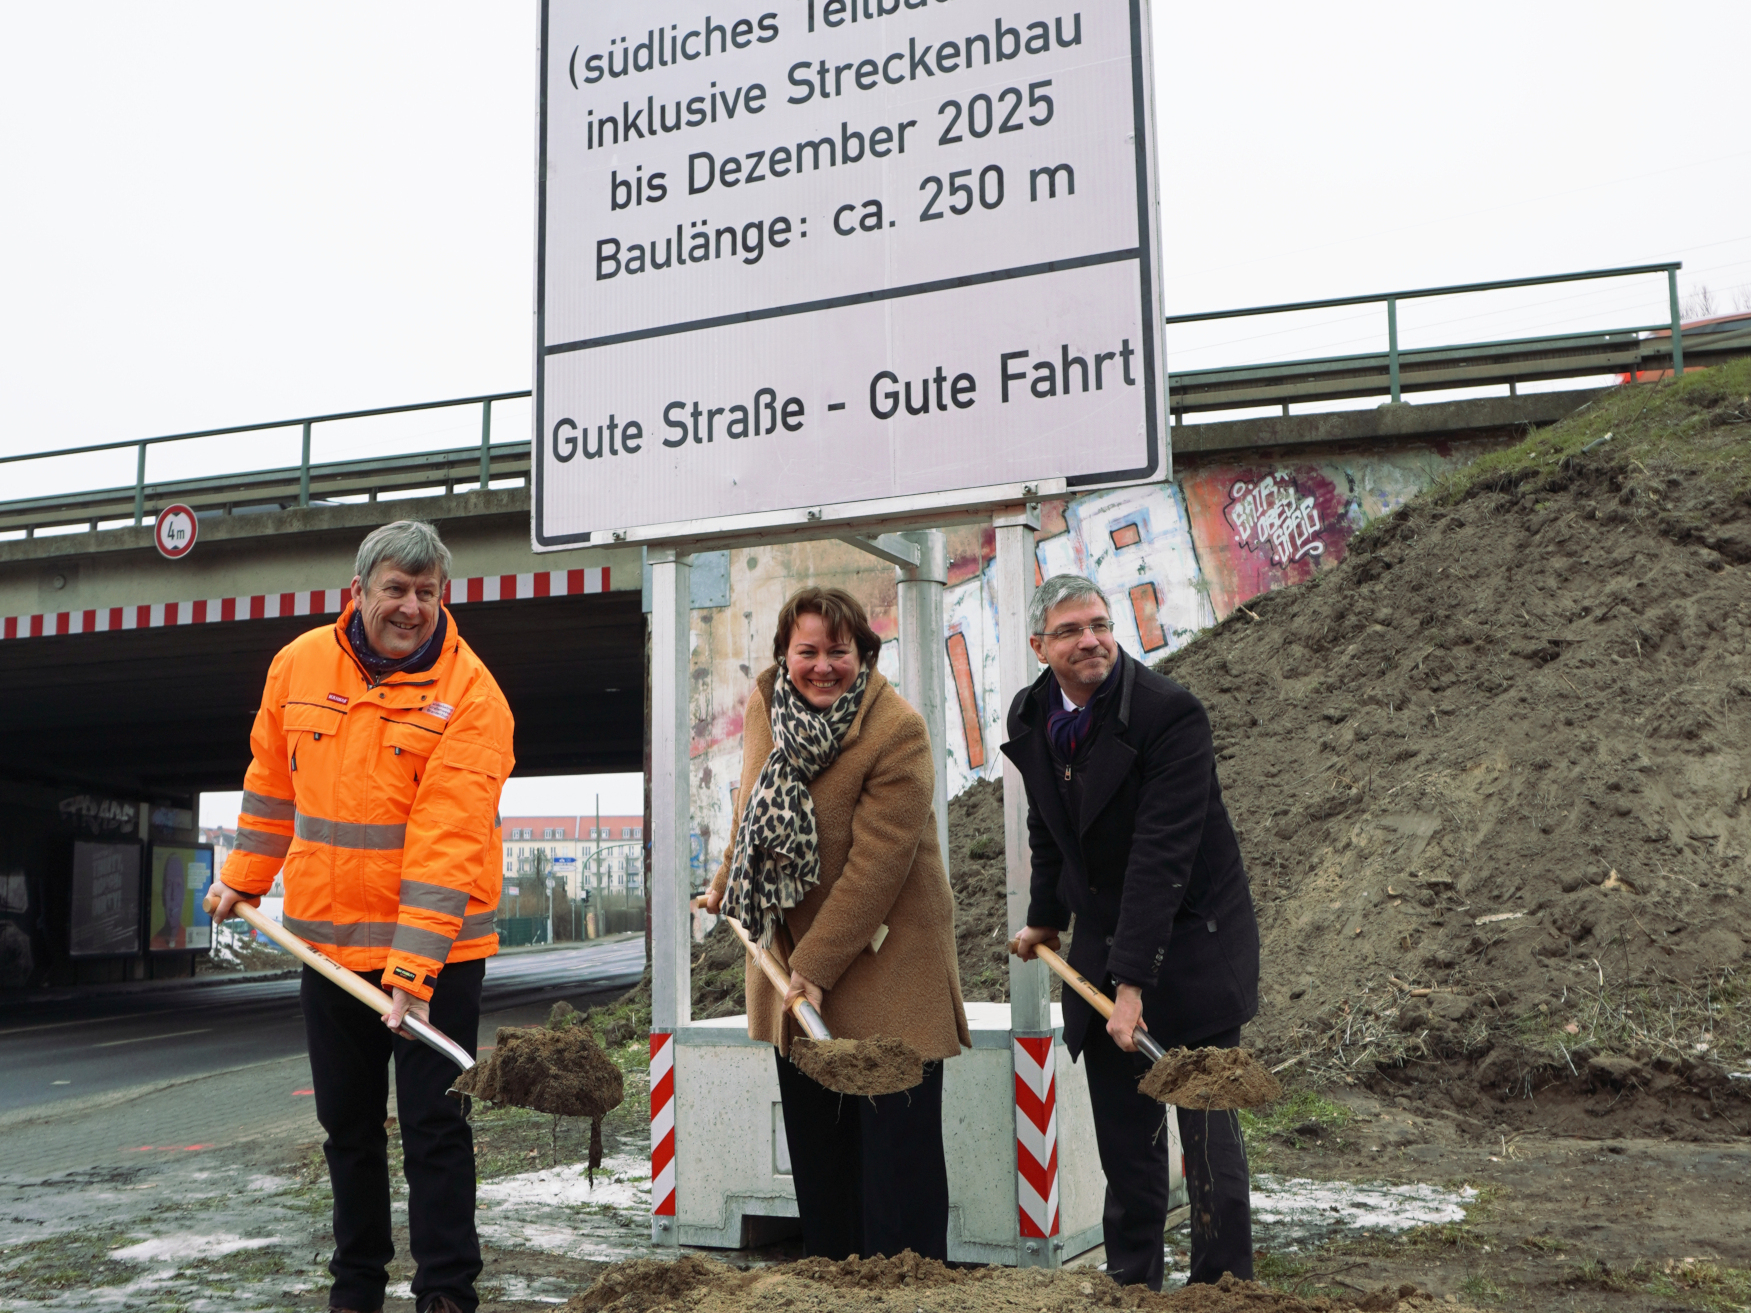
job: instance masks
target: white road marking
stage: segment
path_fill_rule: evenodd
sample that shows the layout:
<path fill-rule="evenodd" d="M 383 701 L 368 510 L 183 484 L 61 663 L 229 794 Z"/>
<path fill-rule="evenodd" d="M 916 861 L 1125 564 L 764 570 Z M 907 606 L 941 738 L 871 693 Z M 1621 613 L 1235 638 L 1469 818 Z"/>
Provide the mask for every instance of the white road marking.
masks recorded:
<path fill-rule="evenodd" d="M 144 1036 L 102 1043 L 90 1046 L 94 1048 L 112 1047 L 156 1040 L 161 1040 L 205 1033 L 209 1032 L 213 1028 L 202 1028 L 149 1036 Z"/>

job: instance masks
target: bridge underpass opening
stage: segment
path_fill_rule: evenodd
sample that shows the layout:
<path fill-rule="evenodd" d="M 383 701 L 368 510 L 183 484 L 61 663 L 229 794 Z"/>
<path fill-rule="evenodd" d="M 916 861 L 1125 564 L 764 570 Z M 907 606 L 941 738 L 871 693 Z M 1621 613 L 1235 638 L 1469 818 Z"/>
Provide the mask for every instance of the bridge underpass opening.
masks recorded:
<path fill-rule="evenodd" d="M 192 964 L 188 953 L 71 959 L 73 843 L 78 839 L 196 843 L 199 793 L 240 789 L 250 757 L 249 734 L 273 654 L 302 632 L 335 622 L 332 614 L 77 634 L 0 643 L 0 876 L 23 878 L 32 910 L 30 979 L 34 984 L 188 975 Z M 497 679 L 516 718 L 515 747 L 518 776 L 601 774 L 643 771 L 645 623 L 637 590 L 456 605 L 451 612 L 460 631 Z"/>
<path fill-rule="evenodd" d="M 294 637 L 335 617 L 306 616 L 63 636 L 0 643 L 0 777 L 22 782 L 106 792 L 122 797 L 191 796 L 203 790 L 238 790 L 249 761 L 249 732 L 272 656 Z M 515 717 L 518 775 L 609 773 L 642 769 L 644 657 L 644 623 L 637 591 L 466 604 L 452 609 L 458 629 L 498 680 Z"/>

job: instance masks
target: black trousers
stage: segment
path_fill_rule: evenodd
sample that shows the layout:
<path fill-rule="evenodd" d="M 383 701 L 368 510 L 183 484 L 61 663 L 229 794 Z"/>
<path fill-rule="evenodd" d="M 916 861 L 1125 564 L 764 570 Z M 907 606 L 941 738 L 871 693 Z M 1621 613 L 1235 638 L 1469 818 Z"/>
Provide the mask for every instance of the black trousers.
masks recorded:
<path fill-rule="evenodd" d="M 368 1313 L 382 1308 L 393 1247 L 386 1127 L 389 1059 L 394 1057 L 398 1114 L 409 1195 L 410 1248 L 417 1267 L 411 1290 L 422 1311 L 443 1294 L 468 1313 L 478 1306 L 473 1283 L 483 1267 L 474 1223 L 475 1167 L 471 1132 L 459 1101 L 445 1094 L 457 1071 L 453 1063 L 422 1043 L 390 1034 L 377 1014 L 308 967 L 303 972 L 301 991 L 318 1118 L 327 1134 L 324 1149 L 333 1189 L 335 1249 L 331 1263 L 331 1306 Z M 476 1050 L 485 959 L 446 966 L 436 980 L 430 1005 L 431 1023 L 468 1052 Z M 358 973 L 375 988 L 382 972 Z"/>
<path fill-rule="evenodd" d="M 946 1261 L 949 1199 L 941 1115 L 943 1063 L 925 1063 L 923 1083 L 901 1093 L 871 1098 L 840 1095 L 817 1083 L 780 1054 L 776 1056 L 786 1135 L 807 1254 L 834 1259 L 898 1254 L 907 1248 L 924 1257 Z"/>
<path fill-rule="evenodd" d="M 1163 1106 L 1139 1092 L 1136 1085 L 1151 1065 L 1141 1054 L 1120 1051 L 1097 1016 L 1090 1026 L 1083 1054 L 1100 1158 L 1107 1182 L 1103 1221 L 1108 1275 L 1121 1284 L 1142 1284 L 1158 1292 L 1163 1281 L 1163 1236 L 1169 1196 L 1169 1143 Z M 1191 1211 L 1191 1283 L 1215 1283 L 1226 1271 L 1247 1280 L 1253 1276 L 1248 1167 L 1236 1112 L 1202 1112 L 1180 1109 L 1178 1118 Z M 1232 1048 L 1239 1044 L 1239 1028 L 1201 1041 L 1202 1046 Z"/>

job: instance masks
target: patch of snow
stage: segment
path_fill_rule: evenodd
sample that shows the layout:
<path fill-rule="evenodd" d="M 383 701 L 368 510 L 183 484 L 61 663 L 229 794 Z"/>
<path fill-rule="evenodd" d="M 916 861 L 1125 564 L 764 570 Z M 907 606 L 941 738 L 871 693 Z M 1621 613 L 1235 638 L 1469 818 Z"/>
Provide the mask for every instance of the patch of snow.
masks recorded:
<path fill-rule="evenodd" d="M 1415 1227 L 1464 1221 L 1466 1205 L 1477 1197 L 1477 1190 L 1467 1186 L 1457 1192 L 1422 1183 L 1395 1185 L 1288 1179 L 1262 1174 L 1253 1179 L 1252 1211 L 1255 1228 L 1270 1232 L 1277 1244 L 1318 1243 L 1341 1231 L 1404 1231 Z"/>
<path fill-rule="evenodd" d="M 551 1293 L 537 1293 L 537 1286 L 556 1289 L 562 1284 L 551 1279 L 539 1279 L 535 1281 L 510 1275 L 497 1278 L 496 1283 L 499 1288 L 498 1299 L 502 1301 L 539 1303 L 560 1305 L 569 1302 L 570 1295 Z"/>
<path fill-rule="evenodd" d="M 517 1221 L 508 1223 L 480 1223 L 479 1228 L 482 1238 L 490 1238 L 502 1247 L 530 1249 L 558 1255 L 572 1255 L 578 1248 L 581 1237 L 570 1229 L 541 1224 Z"/>
<path fill-rule="evenodd" d="M 245 1189 L 252 1192 L 266 1192 L 277 1191 L 293 1183 L 289 1178 L 265 1174 L 251 1175 L 245 1184 Z"/>
<path fill-rule="evenodd" d="M 631 1209 L 648 1208 L 650 1200 L 649 1161 L 642 1157 L 618 1156 L 606 1159 L 596 1171 L 593 1188 L 584 1164 L 570 1164 L 518 1175 L 482 1184 L 478 1189 L 478 1198 L 504 1206 L 594 1206 Z"/>
<path fill-rule="evenodd" d="M 245 1250 L 262 1248 L 282 1243 L 280 1237 L 248 1238 L 223 1233 L 210 1235 L 189 1234 L 154 1238 L 126 1247 L 111 1251 L 110 1258 L 133 1262 L 180 1261 L 214 1258 Z"/>

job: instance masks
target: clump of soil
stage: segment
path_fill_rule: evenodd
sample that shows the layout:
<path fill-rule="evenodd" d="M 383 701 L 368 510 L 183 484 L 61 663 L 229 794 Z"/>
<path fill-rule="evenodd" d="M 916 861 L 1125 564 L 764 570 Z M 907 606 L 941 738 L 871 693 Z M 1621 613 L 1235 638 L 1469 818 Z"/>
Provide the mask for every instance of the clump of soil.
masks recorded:
<path fill-rule="evenodd" d="M 808 1313 L 869 1310 L 874 1313 L 1005 1313 L 1018 1309 L 1055 1313 L 1076 1313 L 1099 1308 L 1121 1308 L 1156 1313 L 1326 1313 L 1344 1309 L 1406 1313 L 1439 1307 L 1445 1313 L 1469 1313 L 1460 1304 L 1444 1303 L 1408 1284 L 1361 1294 L 1354 1300 L 1304 1299 L 1227 1276 L 1220 1283 L 1153 1294 L 1142 1286 L 1120 1287 L 1103 1273 L 1090 1269 L 951 1268 L 907 1251 L 896 1257 L 835 1261 L 817 1258 L 744 1272 L 691 1254 L 674 1261 L 643 1259 L 613 1265 L 602 1272 L 592 1287 L 566 1305 L 570 1313 L 636 1313 L 682 1307 L 702 1313 L 746 1313 L 787 1307 Z"/>
<path fill-rule="evenodd" d="M 591 1140 L 588 1166 L 593 1184 L 593 1170 L 602 1163 L 601 1118 L 620 1104 L 624 1096 L 622 1072 L 605 1054 L 592 1031 L 568 1003 L 555 1003 L 547 1027 L 500 1027 L 490 1059 L 458 1077 L 452 1088 L 458 1092 L 499 1104 L 508 1104 L 558 1116 L 578 1116 L 591 1118 Z"/>
<path fill-rule="evenodd" d="M 1244 1049 L 1199 1048 L 1193 1050 L 1174 1048 L 1155 1064 L 1138 1085 L 1142 1093 L 1160 1102 L 1186 1108 L 1209 1111 L 1262 1107 L 1283 1097 L 1281 1084 Z"/>
<path fill-rule="evenodd" d="M 839 1039 L 819 1040 L 800 1035 L 791 1041 L 790 1058 L 804 1074 L 829 1089 L 848 1095 L 875 1096 L 897 1093 L 918 1085 L 923 1079 L 923 1058 L 914 1048 L 895 1037 L 875 1036 L 862 1040 Z"/>
<path fill-rule="evenodd" d="M 1751 360 L 1665 384 L 1621 388 L 1563 422 L 1482 460 L 1353 538 L 1346 560 L 1304 585 L 1263 596 L 1158 667 L 1202 698 L 1211 715 L 1222 785 L 1252 881 L 1263 936 L 1261 1012 L 1248 1037 L 1269 1062 L 1295 1057 L 1319 1079 L 1347 1079 L 1500 1120 L 1567 1132 L 1716 1137 L 1745 1122 L 1742 1088 L 1725 1074 L 1751 1056 L 1751 1019 L 1743 981 L 1751 924 L 1747 863 L 1751 841 Z"/>

